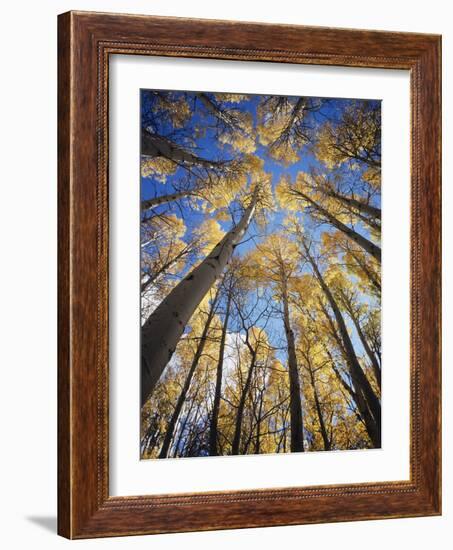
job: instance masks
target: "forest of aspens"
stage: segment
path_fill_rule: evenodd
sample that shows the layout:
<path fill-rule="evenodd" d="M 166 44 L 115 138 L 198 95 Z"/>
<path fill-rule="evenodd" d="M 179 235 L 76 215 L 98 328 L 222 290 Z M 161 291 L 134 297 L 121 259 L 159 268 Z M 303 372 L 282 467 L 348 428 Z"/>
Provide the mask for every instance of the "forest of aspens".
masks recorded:
<path fill-rule="evenodd" d="M 381 256 L 381 101 L 220 93 L 141 90 L 141 437 L 140 446 L 142 459 L 365 449 L 381 447 L 381 328 L 380 324 Z"/>

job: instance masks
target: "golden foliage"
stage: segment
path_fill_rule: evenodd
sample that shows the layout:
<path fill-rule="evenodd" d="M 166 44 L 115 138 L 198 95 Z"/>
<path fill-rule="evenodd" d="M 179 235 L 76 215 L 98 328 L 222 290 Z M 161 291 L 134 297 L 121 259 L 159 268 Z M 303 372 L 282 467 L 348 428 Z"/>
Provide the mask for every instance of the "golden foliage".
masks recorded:
<path fill-rule="evenodd" d="M 376 152 L 379 148 L 380 140 L 380 117 L 377 111 L 370 112 L 363 102 L 355 102 L 345 110 L 339 123 L 335 125 L 331 122 L 326 122 L 323 127 L 319 130 L 315 146 L 315 152 L 318 159 L 331 169 L 349 161 L 352 169 L 357 168 L 359 164 L 364 164 L 373 168 L 373 176 L 369 175 L 370 182 L 378 176 Z"/>
<path fill-rule="evenodd" d="M 305 115 L 303 100 L 295 98 L 285 98 L 274 96 L 263 99 L 257 109 L 257 114 L 259 122 L 257 126 L 258 137 L 261 144 L 266 147 L 269 155 L 275 160 L 287 166 L 296 162 L 300 159 L 301 149 L 307 143 L 307 139 L 301 132 L 295 131 L 296 126 L 302 123 Z"/>
<path fill-rule="evenodd" d="M 163 157 L 156 157 L 150 158 L 146 157 L 141 160 L 141 173 L 142 177 L 150 178 L 154 178 L 162 183 L 165 183 L 168 177 L 176 172 L 177 164 L 170 160 Z"/>
<path fill-rule="evenodd" d="M 225 232 L 221 228 L 217 220 L 213 218 L 206 218 L 199 227 L 194 230 L 194 234 L 196 238 L 200 240 L 201 244 L 201 253 L 204 255 L 210 252 L 215 245 L 224 237 Z"/>
<path fill-rule="evenodd" d="M 214 96 L 215 97 L 217 101 L 221 102 L 236 103 L 240 103 L 249 99 L 249 95 L 230 93 L 215 93 Z"/>

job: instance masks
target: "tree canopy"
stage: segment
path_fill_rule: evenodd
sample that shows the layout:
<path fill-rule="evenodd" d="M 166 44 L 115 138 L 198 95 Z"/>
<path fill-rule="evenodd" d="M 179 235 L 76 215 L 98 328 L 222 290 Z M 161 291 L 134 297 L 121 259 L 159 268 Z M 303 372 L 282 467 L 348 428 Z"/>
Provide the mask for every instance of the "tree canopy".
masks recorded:
<path fill-rule="evenodd" d="M 381 110 L 379 101 L 369 100 L 141 90 L 141 316 L 142 320 L 141 411 L 141 457 L 154 458 L 341 450 L 381 447 L 380 233 L 381 229 Z"/>

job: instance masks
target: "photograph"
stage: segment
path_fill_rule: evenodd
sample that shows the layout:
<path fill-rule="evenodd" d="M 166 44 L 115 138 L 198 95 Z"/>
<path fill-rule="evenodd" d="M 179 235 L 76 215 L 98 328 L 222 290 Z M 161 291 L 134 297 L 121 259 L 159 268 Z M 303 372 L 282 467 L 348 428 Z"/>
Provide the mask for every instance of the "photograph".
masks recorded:
<path fill-rule="evenodd" d="M 140 458 L 146 459 L 374 449 L 381 447 L 381 102 L 377 99 L 309 97 L 141 89 L 140 94 L 140 190 L 140 237 L 141 347 L 141 423 Z"/>

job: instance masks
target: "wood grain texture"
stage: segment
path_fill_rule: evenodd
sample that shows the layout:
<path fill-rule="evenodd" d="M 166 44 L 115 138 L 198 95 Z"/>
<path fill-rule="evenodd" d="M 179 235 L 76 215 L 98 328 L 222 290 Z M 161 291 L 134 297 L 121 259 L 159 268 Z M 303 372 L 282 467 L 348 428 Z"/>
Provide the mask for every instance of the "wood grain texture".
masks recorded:
<path fill-rule="evenodd" d="M 59 359 L 58 532 L 67 538 L 77 538 L 355 520 L 440 514 L 440 397 L 441 393 L 440 364 L 440 161 L 441 147 L 440 124 L 440 37 L 431 35 L 217 21 L 79 12 L 70 12 L 59 16 L 59 123 L 58 134 L 59 160 Z M 412 115 L 411 141 L 411 481 L 211 493 L 126 497 L 110 497 L 108 487 L 108 60 L 110 54 L 133 54 L 369 67 L 410 70 Z"/>
<path fill-rule="evenodd" d="M 71 432 L 70 407 L 70 329 L 69 274 L 70 252 L 69 247 L 70 209 L 69 205 L 70 193 L 70 137 L 71 133 L 70 122 L 70 82 L 69 43 L 68 37 L 70 33 L 69 17 L 62 17 L 59 21 L 58 46 L 59 55 L 58 62 L 58 529 L 59 533 L 65 533 L 70 537 L 69 520 L 71 514 L 70 473 L 70 436 Z"/>

